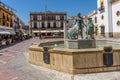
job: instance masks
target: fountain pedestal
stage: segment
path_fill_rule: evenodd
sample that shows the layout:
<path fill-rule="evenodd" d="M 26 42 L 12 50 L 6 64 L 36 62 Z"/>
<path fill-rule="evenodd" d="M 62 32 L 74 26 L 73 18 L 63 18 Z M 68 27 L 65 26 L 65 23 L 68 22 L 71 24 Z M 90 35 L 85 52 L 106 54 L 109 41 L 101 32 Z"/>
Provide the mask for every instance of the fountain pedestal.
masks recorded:
<path fill-rule="evenodd" d="M 66 40 L 66 44 L 69 49 L 80 49 L 91 48 L 95 48 L 96 46 L 96 40 L 94 39 L 85 39 L 83 40 L 80 39 L 76 40 Z"/>

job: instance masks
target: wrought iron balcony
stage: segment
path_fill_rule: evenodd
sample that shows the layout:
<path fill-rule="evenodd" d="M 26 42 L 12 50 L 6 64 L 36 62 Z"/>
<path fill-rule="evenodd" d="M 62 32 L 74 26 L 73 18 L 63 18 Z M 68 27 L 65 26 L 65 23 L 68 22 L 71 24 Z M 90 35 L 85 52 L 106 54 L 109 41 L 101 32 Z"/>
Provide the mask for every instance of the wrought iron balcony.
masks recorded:
<path fill-rule="evenodd" d="M 105 11 L 105 10 L 104 6 L 103 6 L 99 8 L 100 13 L 106 12 Z"/>

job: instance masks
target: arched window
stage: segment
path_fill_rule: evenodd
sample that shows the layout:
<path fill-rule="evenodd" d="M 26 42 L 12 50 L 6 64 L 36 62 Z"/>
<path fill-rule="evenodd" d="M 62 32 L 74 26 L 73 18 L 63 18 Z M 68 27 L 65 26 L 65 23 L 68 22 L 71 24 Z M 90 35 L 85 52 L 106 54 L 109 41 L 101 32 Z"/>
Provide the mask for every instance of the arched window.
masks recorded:
<path fill-rule="evenodd" d="M 117 26 L 120 26 L 120 21 L 118 19 L 117 24 Z"/>
<path fill-rule="evenodd" d="M 104 0 L 101 0 L 100 3 L 100 8 L 103 9 L 104 7 Z"/>
<path fill-rule="evenodd" d="M 120 16 L 120 11 L 117 11 L 116 14 L 118 16 Z"/>
<path fill-rule="evenodd" d="M 103 13 L 105 11 L 104 6 L 104 0 L 101 0 L 100 3 L 100 8 L 99 9 L 100 13 Z"/>
<path fill-rule="evenodd" d="M 102 21 L 104 18 L 103 14 L 101 17 Z"/>

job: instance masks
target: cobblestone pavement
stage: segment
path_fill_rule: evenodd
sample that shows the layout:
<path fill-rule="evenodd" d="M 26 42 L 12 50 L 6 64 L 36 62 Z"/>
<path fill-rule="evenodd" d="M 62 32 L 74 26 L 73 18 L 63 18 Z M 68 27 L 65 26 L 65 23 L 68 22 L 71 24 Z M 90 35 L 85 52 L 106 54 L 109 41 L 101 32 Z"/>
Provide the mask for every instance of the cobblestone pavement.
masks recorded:
<path fill-rule="evenodd" d="M 27 60 L 28 52 L 28 47 L 33 43 L 39 43 L 43 41 L 46 41 L 47 43 L 48 40 L 40 40 L 37 38 L 32 39 L 26 40 L 16 44 L 17 45 L 14 45 L 10 47 L 5 48 L 1 50 L 0 51 L 0 80 L 120 80 L 120 73 L 119 71 L 111 72 L 98 73 L 90 74 L 84 74 L 74 75 L 74 76 L 69 74 L 60 72 L 53 70 L 52 70 L 38 66 L 33 65 L 29 64 Z M 53 40 L 54 39 L 49 39 L 49 40 Z"/>

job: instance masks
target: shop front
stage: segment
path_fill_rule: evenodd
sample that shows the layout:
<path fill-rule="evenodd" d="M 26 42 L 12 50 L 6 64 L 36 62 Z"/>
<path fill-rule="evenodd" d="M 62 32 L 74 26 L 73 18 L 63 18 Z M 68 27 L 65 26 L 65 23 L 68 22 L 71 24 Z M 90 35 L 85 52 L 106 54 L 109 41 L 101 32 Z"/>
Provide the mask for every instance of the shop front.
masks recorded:
<path fill-rule="evenodd" d="M 0 46 L 5 45 L 11 44 L 14 40 L 15 32 L 13 28 L 2 26 L 0 26 Z"/>
<path fill-rule="evenodd" d="M 33 34 L 36 36 L 49 37 L 63 37 L 63 34 L 64 30 L 40 30 L 42 31 L 37 30 L 32 32 L 34 33 Z"/>

